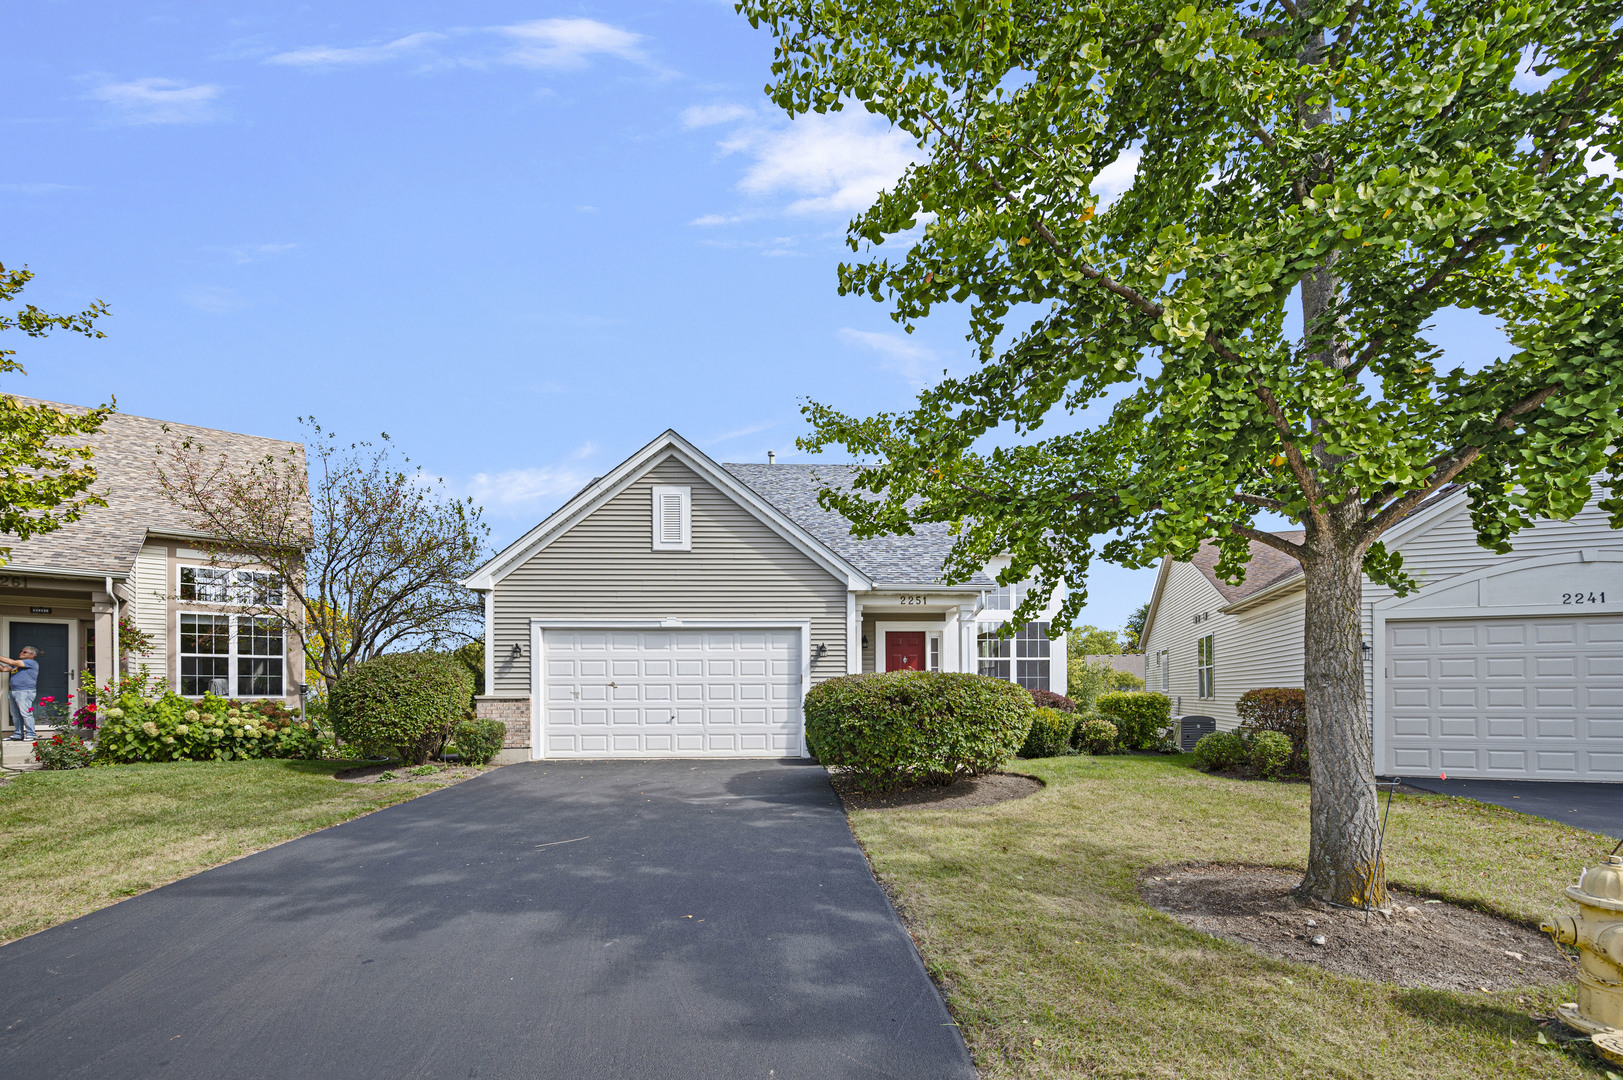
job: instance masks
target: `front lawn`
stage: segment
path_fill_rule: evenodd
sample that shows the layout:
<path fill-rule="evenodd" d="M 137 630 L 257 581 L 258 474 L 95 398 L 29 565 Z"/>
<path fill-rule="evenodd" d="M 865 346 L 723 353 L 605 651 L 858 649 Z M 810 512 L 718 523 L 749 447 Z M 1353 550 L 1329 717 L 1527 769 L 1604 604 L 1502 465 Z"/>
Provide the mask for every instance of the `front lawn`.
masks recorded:
<path fill-rule="evenodd" d="M 1013 768 L 1043 778 L 1050 786 L 1028 798 L 984 808 L 856 811 L 851 823 L 880 877 L 896 897 L 985 1077 L 1383 1078 L 1604 1077 L 1605 1072 L 1589 1052 L 1542 1045 L 1533 1016 L 1548 1016 L 1573 988 L 1466 994 L 1404 988 L 1352 979 L 1281 961 L 1185 928 L 1137 899 L 1137 875 L 1148 867 L 1198 859 L 1302 867 L 1308 837 L 1306 786 L 1228 780 L 1195 772 L 1183 758 L 1073 757 L 1017 762 Z M 1386 846 L 1391 883 L 1529 922 L 1568 903 L 1561 894 L 1583 866 L 1602 860 L 1611 843 L 1559 824 L 1446 797 L 1396 797 Z"/>
<path fill-rule="evenodd" d="M 331 774 L 356 763 L 279 760 L 223 762 L 174 762 L 25 773 L 0 785 L 0 943 L 70 920 L 113 902 L 272 845 L 435 789 L 428 785 L 353 784 L 334 781 Z"/>

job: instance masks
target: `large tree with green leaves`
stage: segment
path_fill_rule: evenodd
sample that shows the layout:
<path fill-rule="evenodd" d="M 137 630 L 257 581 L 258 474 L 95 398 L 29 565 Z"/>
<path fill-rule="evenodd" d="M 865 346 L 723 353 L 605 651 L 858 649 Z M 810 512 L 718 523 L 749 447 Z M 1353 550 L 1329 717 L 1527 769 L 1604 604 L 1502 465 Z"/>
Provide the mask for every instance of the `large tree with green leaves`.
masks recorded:
<path fill-rule="evenodd" d="M 738 9 L 777 37 L 770 96 L 791 114 L 863 105 L 917 138 L 924 159 L 850 225 L 849 244 L 867 257 L 840 268 L 840 290 L 882 300 L 908 329 L 942 303 L 967 304 L 975 368 L 923 391 L 911 411 L 862 418 L 813 402 L 807 450 L 839 443 L 868 462 L 853 492 L 823 494 L 867 536 L 940 520 L 962 526 L 947 570 L 961 581 L 997 552 L 1014 556 L 1005 578 L 1038 577 L 1025 618 L 1062 579 L 1073 587 L 1060 621 L 1078 613 L 1092 557 L 1140 567 L 1215 540 L 1221 575 L 1240 576 L 1252 541 L 1287 552 L 1304 568 L 1312 836 L 1304 890 L 1346 904 L 1385 901 L 1359 623 L 1363 578 L 1411 587 L 1382 533 L 1450 483 L 1467 486 L 1481 542 L 1498 550 L 1537 516 L 1567 517 L 1588 503 L 1596 473 L 1611 491 L 1603 506 L 1623 526 L 1623 422 L 1623 238 L 1619 183 L 1596 163 L 1620 151 L 1619 0 L 820 0 L 742 0 Z M 1472 308 L 1503 324 L 1514 351 L 1445 367 L 1425 328 L 1440 309 Z M 1136 180 L 1113 204 L 1094 191 L 1101 171 L 1137 160 Z M 1301 523 L 1300 543 L 1258 526 L 1262 511 Z M 871 251 L 892 237 L 903 242 L 895 257 Z"/>
<path fill-rule="evenodd" d="M 0 393 L 0 532 L 19 540 L 56 530 L 80 518 L 88 507 L 106 504 L 90 491 L 98 475 L 91 462 L 95 451 L 82 440 L 98 431 L 112 406 L 71 413 L 47 404 L 25 404 L 12 395 Z M 0 311 L 0 331 L 14 330 L 37 339 L 56 331 L 76 332 L 95 339 L 106 336 L 93 325 L 108 310 L 99 300 L 83 311 L 68 315 L 50 314 L 29 303 L 14 311 Z M 11 270 L 0 264 L 0 303 L 9 306 L 35 275 L 25 267 Z M 15 358 L 18 350 L 0 347 L 0 373 L 27 374 Z M 0 545 L 0 566 L 10 560 L 11 547 Z"/>

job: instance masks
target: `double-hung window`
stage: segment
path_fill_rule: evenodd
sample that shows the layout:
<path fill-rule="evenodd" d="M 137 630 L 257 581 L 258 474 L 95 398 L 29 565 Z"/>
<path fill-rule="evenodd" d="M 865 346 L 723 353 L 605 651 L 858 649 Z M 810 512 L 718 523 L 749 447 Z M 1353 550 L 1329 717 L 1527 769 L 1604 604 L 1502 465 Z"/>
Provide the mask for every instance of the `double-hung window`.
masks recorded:
<path fill-rule="evenodd" d="M 1029 623 L 1017 630 L 1012 638 L 999 636 L 1006 623 L 983 622 L 978 626 L 978 674 L 1015 682 L 1028 689 L 1049 689 L 1051 667 L 1049 625 L 1046 621 Z"/>
<path fill-rule="evenodd" d="M 1215 697 L 1215 656 L 1214 635 L 1209 634 L 1198 639 L 1196 664 L 1197 672 L 1198 696 L 1203 699 Z"/>
<path fill-rule="evenodd" d="M 183 566 L 180 570 L 180 600 L 190 602 L 280 607 L 283 602 L 283 585 L 279 576 L 269 572 L 213 566 Z"/>
<path fill-rule="evenodd" d="M 208 692 L 224 697 L 282 697 L 285 692 L 285 634 L 282 621 L 278 617 L 184 612 L 180 616 L 180 693 L 184 696 L 200 696 Z"/>

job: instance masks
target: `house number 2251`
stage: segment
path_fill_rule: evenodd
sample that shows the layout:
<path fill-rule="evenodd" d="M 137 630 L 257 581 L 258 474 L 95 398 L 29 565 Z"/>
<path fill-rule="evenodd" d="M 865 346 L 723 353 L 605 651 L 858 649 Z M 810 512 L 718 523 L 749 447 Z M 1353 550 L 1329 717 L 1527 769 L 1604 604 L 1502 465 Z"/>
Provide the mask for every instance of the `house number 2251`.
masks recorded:
<path fill-rule="evenodd" d="M 923 595 L 904 595 L 900 597 L 901 604 L 905 606 L 910 605 L 925 605 L 928 599 Z"/>

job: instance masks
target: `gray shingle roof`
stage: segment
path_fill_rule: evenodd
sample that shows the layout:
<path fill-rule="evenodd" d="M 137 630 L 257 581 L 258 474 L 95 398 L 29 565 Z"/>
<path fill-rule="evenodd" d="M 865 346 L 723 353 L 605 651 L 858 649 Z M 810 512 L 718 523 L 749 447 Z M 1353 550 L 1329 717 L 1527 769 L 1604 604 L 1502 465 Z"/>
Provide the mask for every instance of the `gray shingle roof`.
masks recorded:
<path fill-rule="evenodd" d="M 21 541 L 0 535 L 0 543 L 11 546 L 10 566 L 123 575 L 130 571 L 149 532 L 188 534 L 195 528 L 162 491 L 157 480 L 156 449 L 189 439 L 214 455 L 245 464 L 270 454 L 280 457 L 291 452 L 302 464 L 304 452 L 302 444 L 122 414 L 114 412 L 95 436 L 62 441 L 69 445 L 94 444 L 98 478 L 92 490 L 106 500 L 107 507 L 90 507 L 79 521 L 52 532 Z M 84 407 L 16 397 L 24 405 L 49 404 L 69 412 L 85 413 Z"/>
<path fill-rule="evenodd" d="M 822 487 L 849 490 L 858 466 L 831 464 L 750 464 L 724 463 L 720 466 L 760 495 L 807 532 L 878 583 L 902 585 L 940 585 L 942 567 L 954 540 L 946 523 L 917 524 L 914 534 L 860 539 L 851 536 L 849 522 L 836 512 L 823 509 L 816 500 Z M 990 587 L 995 583 L 983 573 L 978 573 L 968 584 Z"/>

